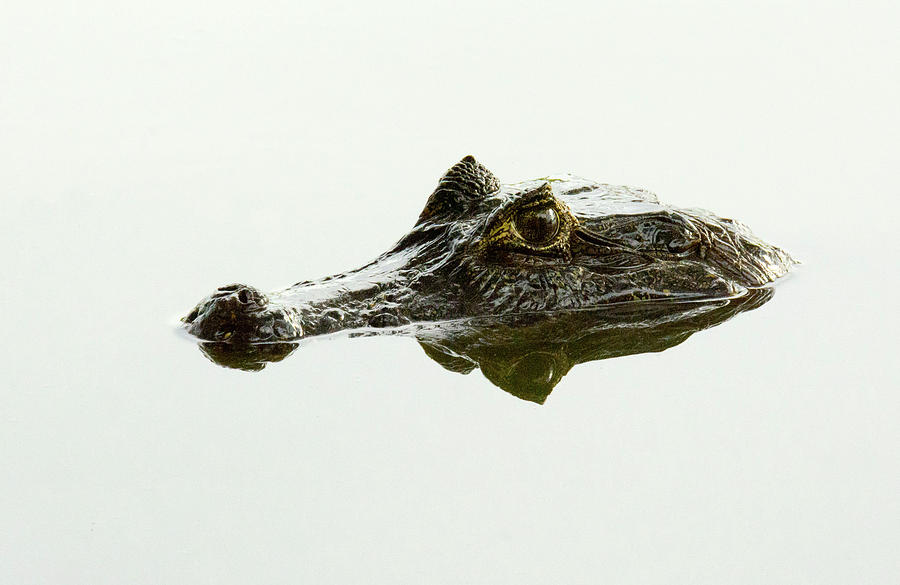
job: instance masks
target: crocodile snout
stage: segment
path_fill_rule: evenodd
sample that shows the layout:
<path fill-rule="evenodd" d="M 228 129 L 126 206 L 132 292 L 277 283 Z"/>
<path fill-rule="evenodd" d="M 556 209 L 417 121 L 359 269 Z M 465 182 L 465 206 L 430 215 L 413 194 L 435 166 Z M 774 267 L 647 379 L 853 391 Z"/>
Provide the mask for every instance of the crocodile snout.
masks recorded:
<path fill-rule="evenodd" d="M 302 336 L 302 328 L 283 307 L 271 305 L 266 295 L 250 285 L 232 284 L 220 287 L 212 294 L 200 302 L 183 320 L 189 333 L 203 340 L 249 343 L 295 339 Z"/>

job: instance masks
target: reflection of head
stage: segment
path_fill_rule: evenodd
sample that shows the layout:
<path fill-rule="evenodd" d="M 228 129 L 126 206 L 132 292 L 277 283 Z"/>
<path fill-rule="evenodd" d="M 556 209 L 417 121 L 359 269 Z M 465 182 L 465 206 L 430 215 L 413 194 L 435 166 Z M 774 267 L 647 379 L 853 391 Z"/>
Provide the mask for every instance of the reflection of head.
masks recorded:
<path fill-rule="evenodd" d="M 429 357 L 451 372 L 466 374 L 477 368 L 496 386 L 521 399 L 543 404 L 553 389 L 576 364 L 634 354 L 661 351 L 679 344 L 698 331 L 717 325 L 744 311 L 755 309 L 769 300 L 774 292 L 771 288 L 752 289 L 742 297 L 703 302 L 687 302 L 629 303 L 596 310 L 540 315 L 517 315 L 513 317 L 459 321 L 410 330 Z M 200 350 L 212 361 L 222 366 L 249 371 L 261 371 L 268 362 L 281 361 L 297 348 L 298 343 L 270 343 L 252 344 L 200 342 Z"/>
<path fill-rule="evenodd" d="M 751 290 L 740 298 L 703 302 L 679 303 L 638 303 L 605 308 L 601 310 L 574 312 L 541 316 L 521 316 L 515 319 L 484 320 L 450 328 L 427 329 L 416 334 L 427 355 L 449 370 L 466 374 L 478 366 L 485 377 L 497 386 L 519 398 L 542 404 L 559 381 L 575 364 L 635 354 L 661 351 L 679 344 L 696 332 L 722 323 L 740 312 L 754 309 L 768 301 L 774 292 L 771 288 Z"/>
<path fill-rule="evenodd" d="M 596 310 L 546 314 L 531 314 L 450 322 L 409 330 L 417 339 L 428 356 L 449 371 L 466 374 L 478 367 L 489 381 L 518 398 L 542 404 L 554 388 L 573 366 L 586 362 L 648 352 L 658 352 L 681 343 L 696 332 L 722 323 L 738 313 L 759 307 L 773 296 L 773 288 L 752 289 L 739 298 L 699 302 L 646 302 L 615 305 Z M 298 347 L 297 343 L 246 344 L 214 342 L 202 342 L 199 347 L 210 360 L 222 366 L 250 371 L 262 370 L 266 363 L 284 359 Z"/>
<path fill-rule="evenodd" d="M 537 403 L 542 405 L 554 387 L 571 368 L 571 364 L 565 362 L 557 355 L 541 351 L 535 351 L 524 355 L 507 368 L 498 368 L 499 362 L 483 362 L 481 369 L 484 376 L 494 384 L 521 399 Z"/>
<path fill-rule="evenodd" d="M 481 362 L 477 356 L 465 357 L 455 354 L 449 349 L 438 344 L 420 339 L 419 343 L 427 355 L 446 369 L 458 373 L 467 374 L 477 367 L 481 369 L 483 375 L 495 385 L 524 400 L 542 404 L 555 386 L 572 366 L 564 360 L 565 356 L 544 350 L 538 350 L 523 354 L 521 348 L 497 346 L 493 347 L 490 357 L 481 357 Z"/>

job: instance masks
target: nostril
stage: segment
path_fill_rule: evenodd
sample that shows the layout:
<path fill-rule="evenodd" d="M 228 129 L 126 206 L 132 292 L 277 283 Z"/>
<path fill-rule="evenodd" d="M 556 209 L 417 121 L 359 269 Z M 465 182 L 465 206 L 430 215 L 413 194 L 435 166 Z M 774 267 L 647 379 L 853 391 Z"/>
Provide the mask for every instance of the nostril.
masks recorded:
<path fill-rule="evenodd" d="M 199 308 L 195 307 L 189 314 L 182 319 L 182 321 L 189 324 L 195 321 L 199 315 Z"/>

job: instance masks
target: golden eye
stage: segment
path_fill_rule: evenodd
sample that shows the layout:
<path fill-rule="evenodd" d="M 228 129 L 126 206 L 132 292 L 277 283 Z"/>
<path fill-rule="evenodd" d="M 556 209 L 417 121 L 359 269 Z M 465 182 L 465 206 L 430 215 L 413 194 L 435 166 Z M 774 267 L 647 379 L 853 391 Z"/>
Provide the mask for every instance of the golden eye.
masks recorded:
<path fill-rule="evenodd" d="M 559 217 L 557 211 L 552 207 L 544 207 L 544 208 L 524 210 L 517 214 L 515 218 L 514 223 L 516 229 L 523 239 L 532 244 L 538 245 L 547 243 L 555 237 L 559 231 Z"/>

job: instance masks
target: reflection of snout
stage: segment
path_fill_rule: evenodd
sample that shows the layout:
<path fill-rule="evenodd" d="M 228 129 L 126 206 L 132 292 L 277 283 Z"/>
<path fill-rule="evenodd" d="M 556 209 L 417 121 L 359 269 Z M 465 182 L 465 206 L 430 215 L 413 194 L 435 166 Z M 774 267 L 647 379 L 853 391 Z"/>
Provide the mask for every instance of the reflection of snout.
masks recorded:
<path fill-rule="evenodd" d="M 248 371 L 260 371 L 270 362 L 278 362 L 291 354 L 298 345 L 297 343 L 262 343 L 242 344 L 222 342 L 201 342 L 199 346 L 202 353 L 212 361 L 220 366 Z"/>
<path fill-rule="evenodd" d="M 203 340 L 237 342 L 257 342 L 297 338 L 302 335 L 302 330 L 287 314 L 283 308 L 270 306 L 267 297 L 255 288 L 245 285 L 234 284 L 221 287 L 197 305 L 184 319 L 188 332 Z"/>

